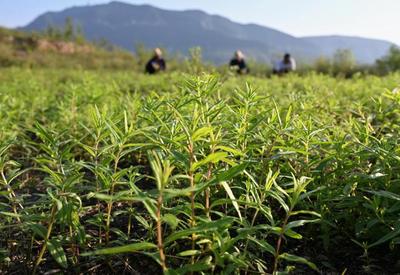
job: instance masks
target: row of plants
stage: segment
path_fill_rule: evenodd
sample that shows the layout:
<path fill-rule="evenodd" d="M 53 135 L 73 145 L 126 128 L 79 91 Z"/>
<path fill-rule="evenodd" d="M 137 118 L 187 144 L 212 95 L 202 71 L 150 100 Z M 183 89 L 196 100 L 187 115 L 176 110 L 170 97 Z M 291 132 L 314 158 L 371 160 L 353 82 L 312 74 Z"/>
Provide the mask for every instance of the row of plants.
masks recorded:
<path fill-rule="evenodd" d="M 255 78 L 220 78 L 208 75 L 194 77 L 176 74 L 167 74 L 156 78 L 125 73 L 104 74 L 83 72 L 10 69 L 0 75 L 0 176 L 0 269 L 10 274 L 63 272 L 78 273 L 122 272 L 146 274 L 239 274 L 330 273 L 367 274 L 391 274 L 399 270 L 398 258 L 400 237 L 400 200 L 398 180 L 399 158 L 398 134 L 400 97 L 397 89 L 399 76 L 395 74 L 384 78 L 372 77 L 343 80 L 312 74 L 304 78 L 293 76 L 266 80 Z"/>

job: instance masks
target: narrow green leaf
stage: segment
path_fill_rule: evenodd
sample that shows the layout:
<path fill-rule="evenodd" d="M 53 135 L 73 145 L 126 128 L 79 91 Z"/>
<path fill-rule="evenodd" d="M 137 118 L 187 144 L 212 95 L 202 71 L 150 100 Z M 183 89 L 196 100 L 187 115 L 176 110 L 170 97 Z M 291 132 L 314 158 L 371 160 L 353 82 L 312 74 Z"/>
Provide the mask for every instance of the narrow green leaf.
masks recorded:
<path fill-rule="evenodd" d="M 314 223 L 320 221 L 319 219 L 314 219 L 312 220 L 300 220 L 289 222 L 286 226 L 286 230 L 290 230 L 289 229 L 303 226 L 305 224 L 310 223 Z"/>
<path fill-rule="evenodd" d="M 262 249 L 267 252 L 271 254 L 271 255 L 275 255 L 275 248 L 268 243 L 264 240 L 260 239 L 257 239 L 253 237 L 249 237 L 249 241 L 250 240 L 257 245 Z"/>
<path fill-rule="evenodd" d="M 192 141 L 195 142 L 202 138 L 203 137 L 207 135 L 213 131 L 213 128 L 209 127 L 202 127 L 204 128 L 197 129 L 192 135 Z"/>
<path fill-rule="evenodd" d="M 235 156 L 243 156 L 244 154 L 238 150 L 225 146 L 220 145 L 215 147 L 216 150 L 220 150 L 225 151 L 231 153 Z"/>
<path fill-rule="evenodd" d="M 195 227 L 183 230 L 181 230 L 168 236 L 165 240 L 165 245 L 166 245 L 178 239 L 180 239 L 188 236 L 194 233 L 198 234 L 204 232 L 217 231 L 227 227 L 232 224 L 233 220 L 235 219 L 231 217 L 227 217 L 219 220 L 200 224 L 199 226 L 195 226 Z"/>
<path fill-rule="evenodd" d="M 382 190 L 380 191 L 368 191 L 369 193 L 382 197 L 389 198 L 391 199 L 400 201 L 400 195 L 387 191 Z"/>
<path fill-rule="evenodd" d="M 385 235 L 377 241 L 368 246 L 368 248 L 370 248 L 374 247 L 391 240 L 400 235 L 400 228 L 398 228 L 398 229 L 391 232 Z"/>
<path fill-rule="evenodd" d="M 294 211 L 290 213 L 290 216 L 301 215 L 307 214 L 319 217 L 320 217 L 322 216 L 318 213 L 313 211 L 304 210 L 300 210 L 298 211 Z"/>
<path fill-rule="evenodd" d="M 90 146 L 86 145 L 82 143 L 79 143 L 80 146 L 93 157 L 96 157 L 96 155 L 93 148 Z"/>
<path fill-rule="evenodd" d="M 53 258 L 61 267 L 66 268 L 68 267 L 67 260 L 64 250 L 61 245 L 59 240 L 52 239 L 54 240 L 52 240 L 47 241 L 47 243 L 48 249 Z"/>
<path fill-rule="evenodd" d="M 288 230 L 285 230 L 284 234 L 289 237 L 295 239 L 302 239 L 302 235 L 290 229 L 286 229 Z"/>
<path fill-rule="evenodd" d="M 282 259 L 290 262 L 294 262 L 308 265 L 311 268 L 316 271 L 319 271 L 315 264 L 302 257 L 301 257 L 294 255 L 286 253 L 284 253 L 278 256 L 280 257 L 277 258 Z"/>
<path fill-rule="evenodd" d="M 216 176 L 217 181 L 219 182 L 224 181 L 228 181 L 230 180 L 245 170 L 248 165 L 249 164 L 245 162 L 238 165 L 232 167 L 226 171 L 221 173 Z"/>
<path fill-rule="evenodd" d="M 44 240 L 47 232 L 47 228 L 40 224 L 36 223 L 28 223 L 28 228 L 34 232 L 35 234 L 39 236 Z"/>
<path fill-rule="evenodd" d="M 239 205 L 237 202 L 235 197 L 230 187 L 227 182 L 224 181 L 220 183 L 224 188 L 228 195 L 231 200 L 231 202 L 235 209 L 238 214 L 239 217 L 242 222 L 242 218 L 240 210 Z"/>
<path fill-rule="evenodd" d="M 183 256 L 184 257 L 198 255 L 202 253 L 198 250 L 187 250 L 182 252 L 181 252 L 176 255 L 181 256 Z"/>
<path fill-rule="evenodd" d="M 205 158 L 199 161 L 195 162 L 192 166 L 192 171 L 194 171 L 199 167 L 206 164 L 211 163 L 216 163 L 222 160 L 227 157 L 228 154 L 225 152 L 216 152 L 209 155 Z"/>
<path fill-rule="evenodd" d="M 5 212 L 1 211 L 0 214 L 1 215 L 12 217 L 17 218 L 21 218 L 22 216 L 23 215 L 17 214 L 16 214 L 13 212 Z"/>
<path fill-rule="evenodd" d="M 117 254 L 126 253 L 131 253 L 140 251 L 154 249 L 158 247 L 155 244 L 146 242 L 140 242 L 142 243 L 138 243 L 121 246 L 102 249 L 91 252 L 89 252 L 81 254 L 82 256 L 103 255 Z"/>

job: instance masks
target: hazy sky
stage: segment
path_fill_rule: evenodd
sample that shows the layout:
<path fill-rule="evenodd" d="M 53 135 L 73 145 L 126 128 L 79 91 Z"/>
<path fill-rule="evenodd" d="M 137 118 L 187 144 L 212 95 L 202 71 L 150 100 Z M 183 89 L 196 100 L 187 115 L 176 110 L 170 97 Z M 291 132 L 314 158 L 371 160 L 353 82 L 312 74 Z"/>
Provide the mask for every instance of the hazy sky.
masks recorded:
<path fill-rule="evenodd" d="M 223 15 L 235 21 L 245 23 L 256 23 L 281 30 L 296 36 L 337 34 L 348 35 L 353 35 L 385 39 L 400 44 L 400 0 L 146 0 L 123 0 L 127 2 L 138 4 L 149 4 L 160 7 L 174 10 L 195 9 L 200 9 L 209 13 Z M 0 0 L 0 25 L 10 27 L 20 26 L 26 24 L 45 11 L 56 11 L 75 5 L 88 5 L 110 2 L 102 0 Z"/>

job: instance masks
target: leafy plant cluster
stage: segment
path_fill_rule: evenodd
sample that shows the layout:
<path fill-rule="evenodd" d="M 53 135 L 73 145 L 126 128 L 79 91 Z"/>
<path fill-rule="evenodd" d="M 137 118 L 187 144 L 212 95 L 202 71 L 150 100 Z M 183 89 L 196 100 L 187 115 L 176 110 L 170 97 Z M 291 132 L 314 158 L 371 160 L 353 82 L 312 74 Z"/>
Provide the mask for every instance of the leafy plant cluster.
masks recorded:
<path fill-rule="evenodd" d="M 338 273 L 389 274 L 399 270 L 398 262 L 400 235 L 399 145 L 400 99 L 397 73 L 383 78 L 371 77 L 343 80 L 311 74 L 304 78 L 293 75 L 283 79 L 228 78 L 206 75 L 193 77 L 188 75 L 168 74 L 157 77 L 119 73 L 110 74 L 63 71 L 4 69 L 0 76 L 0 269 L 8 273 L 26 273 L 65 272 L 80 273 L 121 272 L 147 274 L 237 274 Z"/>

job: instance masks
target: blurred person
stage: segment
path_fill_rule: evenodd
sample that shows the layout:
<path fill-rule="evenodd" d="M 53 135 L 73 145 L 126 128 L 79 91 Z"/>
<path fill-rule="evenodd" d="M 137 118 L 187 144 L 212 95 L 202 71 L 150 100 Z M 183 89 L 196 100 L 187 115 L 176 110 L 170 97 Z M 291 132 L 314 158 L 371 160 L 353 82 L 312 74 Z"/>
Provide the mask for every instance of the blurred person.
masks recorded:
<path fill-rule="evenodd" d="M 294 58 L 288 53 L 287 52 L 284 56 L 283 60 L 280 61 L 275 64 L 273 72 L 275 74 L 285 74 L 296 70 L 296 62 Z"/>
<path fill-rule="evenodd" d="M 154 74 L 159 72 L 161 71 L 165 71 L 166 69 L 166 63 L 162 56 L 163 54 L 160 48 L 156 48 L 154 51 L 154 55 L 153 56 L 148 62 L 146 65 L 145 69 L 146 73 L 150 74 Z"/>
<path fill-rule="evenodd" d="M 245 58 L 243 53 L 239 50 L 237 50 L 234 54 L 234 56 L 232 60 L 230 62 L 230 66 L 231 70 L 236 70 L 238 74 L 246 74 L 250 71 L 249 70 L 245 61 Z"/>

